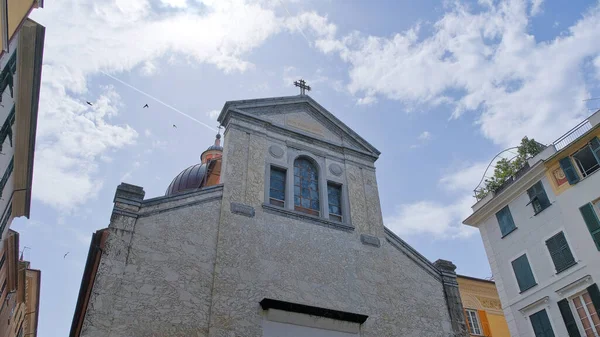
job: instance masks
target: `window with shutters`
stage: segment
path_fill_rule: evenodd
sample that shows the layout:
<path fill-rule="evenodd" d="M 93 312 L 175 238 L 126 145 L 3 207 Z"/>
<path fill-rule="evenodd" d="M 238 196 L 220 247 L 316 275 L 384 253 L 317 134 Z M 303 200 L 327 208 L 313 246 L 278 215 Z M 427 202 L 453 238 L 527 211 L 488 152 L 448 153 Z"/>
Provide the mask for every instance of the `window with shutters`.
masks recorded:
<path fill-rule="evenodd" d="M 316 166 L 308 159 L 302 157 L 294 160 L 294 210 L 317 216 L 319 216 L 320 212 L 318 181 L 318 174 Z"/>
<path fill-rule="evenodd" d="M 600 319 L 591 299 L 590 294 L 586 291 L 572 298 L 572 302 L 578 317 L 580 325 L 583 330 L 583 337 L 600 337 Z"/>
<path fill-rule="evenodd" d="M 269 202 L 270 204 L 282 207 L 284 207 L 285 201 L 285 192 L 286 174 L 286 170 L 281 168 L 271 167 L 270 174 L 270 179 Z"/>
<path fill-rule="evenodd" d="M 555 337 L 549 318 L 545 309 L 544 309 L 530 316 L 529 317 L 532 326 L 536 337 Z"/>
<path fill-rule="evenodd" d="M 526 254 L 523 255 L 511 262 L 515 276 L 521 293 L 537 285 Z"/>
<path fill-rule="evenodd" d="M 573 164 L 571 157 L 565 157 L 565 158 L 560 159 L 559 164 L 568 181 L 570 185 L 574 185 L 579 182 L 580 178 Z"/>
<path fill-rule="evenodd" d="M 474 335 L 482 335 L 482 329 L 478 318 L 478 314 L 477 310 L 469 309 L 465 309 L 467 322 L 469 327 L 469 332 Z"/>
<path fill-rule="evenodd" d="M 595 207 L 590 203 L 587 204 L 580 207 L 580 213 L 581 213 L 585 223 L 598 250 L 600 250 L 600 222 L 597 215 Z"/>
<path fill-rule="evenodd" d="M 509 206 L 506 206 L 498 212 L 496 213 L 496 217 L 499 224 L 500 229 L 502 236 L 503 237 L 507 235 L 516 229 L 515 223 L 514 222 L 510 211 Z"/>
<path fill-rule="evenodd" d="M 330 221 L 331 220 L 342 222 L 342 215 L 341 194 L 342 192 L 341 185 L 330 182 L 329 181 L 327 186 L 328 190 L 328 207 Z"/>
<path fill-rule="evenodd" d="M 564 234 L 562 231 L 545 241 L 548 250 L 550 254 L 555 267 L 557 274 L 576 264 L 576 262 L 573 256 Z"/>
<path fill-rule="evenodd" d="M 578 323 L 574 316 L 569 303 L 569 300 L 563 299 L 557 302 L 557 303 L 566 328 L 568 333 L 568 337 L 582 337 L 579 331 Z"/>
<path fill-rule="evenodd" d="M 550 206 L 550 202 L 541 181 L 540 180 L 529 189 L 527 191 L 530 200 L 528 205 L 531 204 L 533 208 L 536 215 L 541 212 L 545 209 Z"/>
<path fill-rule="evenodd" d="M 571 156 L 577 167 L 582 176 L 582 177 L 586 177 L 600 168 L 600 160 L 599 156 L 600 152 L 600 142 L 597 138 L 593 138 L 588 144 L 578 151 Z"/>

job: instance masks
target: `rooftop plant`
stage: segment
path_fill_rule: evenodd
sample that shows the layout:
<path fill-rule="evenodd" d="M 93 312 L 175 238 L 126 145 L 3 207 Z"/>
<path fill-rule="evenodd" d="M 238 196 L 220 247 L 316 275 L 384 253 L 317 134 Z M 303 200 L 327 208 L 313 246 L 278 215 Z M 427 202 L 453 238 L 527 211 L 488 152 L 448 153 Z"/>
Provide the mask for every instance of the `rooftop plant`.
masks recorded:
<path fill-rule="evenodd" d="M 528 159 L 536 155 L 544 149 L 544 145 L 540 144 L 532 138 L 525 137 L 521 140 L 521 144 L 517 148 L 517 155 L 512 158 L 503 158 L 499 160 L 496 163 L 493 176 L 484 180 L 483 186 L 475 190 L 475 197 L 479 200 L 483 198 L 490 192 L 495 192 L 508 180 L 516 175 L 516 173 L 526 165 Z"/>

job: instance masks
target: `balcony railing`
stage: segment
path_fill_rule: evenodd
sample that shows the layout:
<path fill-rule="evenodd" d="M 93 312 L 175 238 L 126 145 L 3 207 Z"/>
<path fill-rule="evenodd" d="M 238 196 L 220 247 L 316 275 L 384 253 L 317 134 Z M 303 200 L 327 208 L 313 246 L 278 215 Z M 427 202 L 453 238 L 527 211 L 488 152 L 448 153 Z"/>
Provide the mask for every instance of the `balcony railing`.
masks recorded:
<path fill-rule="evenodd" d="M 557 151 L 559 151 L 567 146 L 580 137 L 593 127 L 587 118 L 581 122 L 573 128 L 553 142 L 552 145 L 554 145 Z"/>

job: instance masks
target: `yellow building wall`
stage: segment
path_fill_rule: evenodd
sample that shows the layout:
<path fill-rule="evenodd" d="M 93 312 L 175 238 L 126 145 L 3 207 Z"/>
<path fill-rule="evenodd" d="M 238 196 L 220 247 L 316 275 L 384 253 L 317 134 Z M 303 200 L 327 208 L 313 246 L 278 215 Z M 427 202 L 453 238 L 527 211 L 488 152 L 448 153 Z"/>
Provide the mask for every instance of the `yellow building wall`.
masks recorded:
<path fill-rule="evenodd" d="M 563 149 L 561 149 L 559 154 L 555 155 L 543 163 L 546 168 L 546 176 L 551 185 L 552 188 L 555 195 L 559 195 L 572 186 L 567 182 L 563 172 L 560 166 L 559 161 L 564 158 L 573 154 L 578 151 L 596 137 L 600 137 L 600 125 L 597 126 L 587 134 L 569 145 Z"/>
<path fill-rule="evenodd" d="M 506 321 L 504 316 L 503 315 L 499 315 L 493 314 L 488 313 L 487 315 L 491 330 L 494 337 L 499 336 L 505 336 L 509 337 L 510 335 L 509 329 Z"/>
<path fill-rule="evenodd" d="M 19 26 L 28 15 L 32 8 L 37 5 L 35 0 L 0 0 L 1 1 L 6 1 L 7 5 L 8 13 L 8 36 L 10 41 Z M 4 27 L 0 24 L 0 37 L 5 35 Z"/>
<path fill-rule="evenodd" d="M 458 275 L 457 279 L 459 286 L 459 290 L 464 309 L 471 309 L 480 311 L 484 311 L 488 321 L 490 330 L 490 334 L 485 337 L 510 337 L 508 326 L 503 313 L 501 303 L 494 282 L 462 276 Z M 481 337 L 481 335 L 470 335 L 476 337 Z"/>

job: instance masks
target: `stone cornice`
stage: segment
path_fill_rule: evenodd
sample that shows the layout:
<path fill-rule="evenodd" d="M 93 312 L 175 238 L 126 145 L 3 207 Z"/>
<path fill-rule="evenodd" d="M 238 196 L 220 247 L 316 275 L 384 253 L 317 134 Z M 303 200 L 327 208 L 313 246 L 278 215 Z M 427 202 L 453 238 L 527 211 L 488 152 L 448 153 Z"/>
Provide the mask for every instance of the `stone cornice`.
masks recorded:
<path fill-rule="evenodd" d="M 343 223 L 332 221 L 300 212 L 286 209 L 268 204 L 263 204 L 262 206 L 265 211 L 293 218 L 298 218 L 303 220 L 307 220 L 316 224 L 326 227 L 345 231 L 349 232 L 354 231 L 355 228 L 351 225 Z"/>
<path fill-rule="evenodd" d="M 308 96 L 289 96 L 287 97 L 282 97 L 236 101 L 230 101 L 226 102 L 218 118 L 222 125 L 227 125 L 232 112 L 241 113 L 244 108 L 249 108 L 264 107 L 276 105 L 285 105 L 303 103 L 308 105 L 320 113 L 327 120 L 345 133 L 356 142 L 368 150 L 364 152 L 376 159 L 381 153 L 368 142 L 347 126 L 314 100 Z M 270 122 L 253 114 L 246 114 L 251 117 L 270 124 Z M 289 130 L 296 133 L 295 130 Z"/>
<path fill-rule="evenodd" d="M 161 204 L 165 202 L 170 202 L 188 198 L 191 197 L 217 191 L 222 191 L 223 187 L 223 184 L 219 184 L 213 186 L 205 187 L 201 189 L 189 192 L 182 193 L 169 196 L 163 196 L 147 199 L 142 201 L 142 206 L 145 207 L 157 205 Z"/>
<path fill-rule="evenodd" d="M 372 157 L 361 152 L 356 152 L 355 150 L 332 143 L 324 140 L 320 140 L 310 137 L 311 142 L 315 143 L 315 145 L 343 154 L 343 156 L 328 154 L 324 152 L 320 152 L 326 157 L 329 157 L 336 160 L 350 162 L 366 169 L 374 171 L 375 169 L 373 164 L 368 165 L 359 161 L 350 159 L 351 157 L 362 159 L 374 163 L 375 158 Z M 275 131 L 275 133 L 282 136 L 282 139 L 277 140 L 285 142 L 288 146 L 301 149 L 309 150 L 315 154 L 315 147 L 309 147 L 293 141 L 285 140 L 285 138 L 294 138 L 300 141 L 305 141 L 307 136 L 299 136 L 300 133 L 290 130 L 290 134 L 285 132 L 286 129 L 276 126 L 275 127 L 284 131 L 284 132 Z M 226 133 L 230 129 L 236 129 L 245 132 L 258 134 L 270 138 L 274 138 L 267 133 L 246 127 L 246 126 L 234 123 L 230 123 L 227 127 Z M 274 130 L 268 129 L 269 132 Z M 242 117 L 241 120 L 245 120 Z"/>
<path fill-rule="evenodd" d="M 559 289 L 555 291 L 559 296 L 563 297 L 567 294 L 573 292 L 573 290 L 578 291 L 593 283 L 592 277 L 589 275 L 587 275 L 583 277 Z"/>
<path fill-rule="evenodd" d="M 477 227 L 489 217 L 497 212 L 511 201 L 520 195 L 526 192 L 529 187 L 542 178 L 545 173 L 545 168 L 543 161 L 539 161 L 527 172 L 515 182 L 478 209 L 471 214 L 468 218 L 463 221 L 464 224 Z"/>
<path fill-rule="evenodd" d="M 518 310 L 524 315 L 526 315 L 526 313 L 531 311 L 536 308 L 545 304 L 548 303 L 549 299 L 548 295 L 525 306 Z"/>
<path fill-rule="evenodd" d="M 428 260 L 424 256 L 419 253 L 407 243 L 386 227 L 384 227 L 386 236 L 386 240 L 394 247 L 399 250 L 415 262 L 419 266 L 436 279 L 441 282 L 442 280 L 442 276 L 438 269 Z"/>

